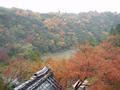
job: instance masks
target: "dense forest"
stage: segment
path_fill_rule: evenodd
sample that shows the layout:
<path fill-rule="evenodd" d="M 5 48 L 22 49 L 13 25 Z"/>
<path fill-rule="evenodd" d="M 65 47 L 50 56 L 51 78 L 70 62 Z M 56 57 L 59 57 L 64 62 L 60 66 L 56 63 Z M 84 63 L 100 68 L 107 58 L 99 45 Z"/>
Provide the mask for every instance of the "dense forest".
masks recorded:
<path fill-rule="evenodd" d="M 105 39 L 112 27 L 120 23 L 120 14 L 108 12 L 103 13 L 93 12 L 75 14 L 59 13 L 55 13 L 41 14 L 27 10 L 23 10 L 15 8 L 8 9 L 6 8 L 0 8 L 0 52 L 4 52 L 7 56 L 11 56 L 14 57 L 17 55 L 22 55 L 29 59 L 34 58 L 34 55 L 31 55 L 34 53 L 41 54 L 49 52 L 56 52 L 60 50 L 69 49 L 72 47 L 76 47 L 76 45 L 81 44 L 88 43 L 88 42 L 92 45 L 98 45 L 101 41 Z"/>
<path fill-rule="evenodd" d="M 89 90 L 119 90 L 120 88 L 120 49 L 120 14 L 118 13 L 105 12 L 101 13 L 95 12 L 97 11 L 83 12 L 78 14 L 68 13 L 41 13 L 33 12 L 29 10 L 23 10 L 15 8 L 7 9 L 9 8 L 4 8 L 0 7 L 0 84 L 1 90 L 13 90 L 11 82 L 16 78 L 21 82 L 28 80 L 33 73 L 39 70 L 44 66 L 50 66 L 54 72 L 56 78 L 63 88 L 65 90 L 70 90 L 73 83 L 78 79 L 82 80 L 87 76 L 89 83 Z M 53 53 L 68 50 L 75 49 L 76 53 L 69 59 L 65 60 L 65 59 L 61 60 L 58 58 L 54 60 L 50 58 L 46 60 L 40 58 L 47 52 Z"/>

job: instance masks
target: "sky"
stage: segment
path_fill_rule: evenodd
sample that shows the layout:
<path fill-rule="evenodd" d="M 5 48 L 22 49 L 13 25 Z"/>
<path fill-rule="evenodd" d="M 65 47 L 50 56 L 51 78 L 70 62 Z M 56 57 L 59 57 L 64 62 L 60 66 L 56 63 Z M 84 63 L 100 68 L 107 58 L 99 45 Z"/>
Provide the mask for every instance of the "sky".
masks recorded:
<path fill-rule="evenodd" d="M 42 13 L 54 12 L 58 12 L 58 11 L 62 12 L 71 13 L 78 13 L 83 12 L 94 11 L 103 12 L 107 11 L 116 12 L 120 13 L 120 0 L 0 0 L 0 6 L 3 7 L 12 8 L 10 7 L 22 8 L 20 9 L 30 10 Z"/>

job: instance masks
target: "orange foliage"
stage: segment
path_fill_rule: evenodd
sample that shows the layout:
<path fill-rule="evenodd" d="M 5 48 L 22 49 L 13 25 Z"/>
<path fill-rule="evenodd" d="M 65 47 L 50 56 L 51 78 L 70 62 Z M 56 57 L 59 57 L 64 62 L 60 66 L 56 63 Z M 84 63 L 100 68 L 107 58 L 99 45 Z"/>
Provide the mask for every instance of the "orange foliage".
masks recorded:
<path fill-rule="evenodd" d="M 55 28 L 54 27 L 59 25 L 62 24 L 63 21 L 61 19 L 55 18 L 51 18 L 53 19 L 46 19 L 44 22 L 44 23 L 47 27 L 51 29 L 51 28 Z"/>
<path fill-rule="evenodd" d="M 92 89 L 90 90 L 106 90 L 108 89 L 106 88 L 111 88 L 107 90 L 117 90 L 120 88 L 120 57 L 119 52 L 120 54 L 120 48 L 113 47 L 113 46 L 107 43 L 107 44 L 104 43 L 96 47 L 94 47 L 94 48 L 88 45 L 86 45 L 80 49 L 80 51 L 76 53 L 75 57 L 68 62 L 69 66 L 70 66 L 69 69 L 73 75 L 70 75 L 73 77 L 70 79 L 74 79 L 76 75 L 77 76 L 81 77 L 80 78 L 80 79 L 84 79 L 86 77 L 90 78 L 95 77 L 97 77 L 97 80 L 93 83 L 96 83 L 91 87 Z M 110 48 L 106 47 L 109 46 Z"/>
<path fill-rule="evenodd" d="M 26 78 L 28 77 L 27 75 L 31 76 L 30 72 L 31 73 L 33 74 L 35 72 L 41 69 L 41 67 L 46 66 L 50 66 L 52 69 L 55 76 L 58 81 L 63 87 L 64 90 L 68 87 L 68 85 L 72 86 L 72 84 L 76 79 L 80 79 L 82 80 L 86 77 L 88 77 L 90 79 L 95 78 L 90 85 L 89 89 L 92 90 L 119 90 L 120 88 L 120 52 L 120 48 L 112 46 L 109 42 L 108 44 L 106 41 L 99 45 L 100 46 L 93 47 L 89 45 L 85 45 L 80 47 L 80 51 L 77 52 L 74 57 L 67 61 L 68 60 L 53 60 L 49 59 L 49 60 L 43 62 L 37 61 L 31 63 L 25 60 L 23 61 L 24 60 L 11 61 L 9 66 L 7 70 L 5 72 L 5 76 L 11 76 L 13 75 L 18 76 L 18 75 L 22 77 L 22 78 Z"/>

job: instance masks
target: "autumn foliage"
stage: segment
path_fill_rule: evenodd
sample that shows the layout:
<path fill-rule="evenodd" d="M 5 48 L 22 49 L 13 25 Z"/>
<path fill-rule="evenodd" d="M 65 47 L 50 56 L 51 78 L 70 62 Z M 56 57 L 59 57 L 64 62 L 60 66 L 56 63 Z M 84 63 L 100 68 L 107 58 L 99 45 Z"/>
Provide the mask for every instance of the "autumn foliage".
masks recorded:
<path fill-rule="evenodd" d="M 71 77 L 75 78 L 75 77 L 79 76 L 79 78 L 84 79 L 84 77 L 87 77 L 92 80 L 93 78 L 93 81 L 89 84 L 91 84 L 90 87 L 91 90 L 119 90 L 120 86 L 120 65 L 119 67 L 120 61 L 120 57 L 119 52 L 120 54 L 120 48 L 116 48 L 111 46 L 112 45 L 105 44 L 105 42 L 100 45 L 94 48 L 90 46 L 87 45 L 81 48 L 81 50 L 77 53 L 76 54 L 74 58 L 68 62 L 70 66 L 70 70 L 72 74 Z"/>
<path fill-rule="evenodd" d="M 71 87 L 75 80 L 79 79 L 83 80 L 86 76 L 88 78 L 89 82 L 89 89 L 92 90 L 119 90 L 120 88 L 120 49 L 119 47 L 115 47 L 110 43 L 109 42 L 111 38 L 111 37 L 109 38 L 101 43 L 101 44 L 95 47 L 91 46 L 88 44 L 87 44 L 83 46 L 81 44 L 80 49 L 80 50 L 76 52 L 76 54 L 69 60 L 55 60 L 49 59 L 45 61 L 35 60 L 37 61 L 32 61 L 32 64 L 31 61 L 21 60 L 11 60 L 7 69 L 5 70 L 4 75 L 6 77 L 10 77 L 14 78 L 19 76 L 20 78 L 24 80 L 29 78 L 32 74 L 40 69 L 44 66 L 48 66 L 51 67 L 57 80 L 62 86 L 64 90 L 67 88 Z"/>

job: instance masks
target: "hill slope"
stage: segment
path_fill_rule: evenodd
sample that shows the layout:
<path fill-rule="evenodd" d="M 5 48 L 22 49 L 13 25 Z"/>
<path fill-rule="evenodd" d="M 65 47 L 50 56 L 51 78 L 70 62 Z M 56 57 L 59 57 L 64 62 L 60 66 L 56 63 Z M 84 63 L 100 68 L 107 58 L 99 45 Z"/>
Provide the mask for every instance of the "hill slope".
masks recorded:
<path fill-rule="evenodd" d="M 60 50 L 67 49 L 79 43 L 84 43 L 89 42 L 94 45 L 98 44 L 101 41 L 108 35 L 108 33 L 113 26 L 120 23 L 120 14 L 108 12 L 100 13 L 96 12 L 78 13 L 80 14 L 54 13 L 42 14 L 34 12 L 27 10 L 23 10 L 15 8 L 8 9 L 6 8 L 2 8 L 1 6 L 0 11 L 0 55 L 2 55 L 1 59 L 4 57 L 9 56 L 24 55 L 28 57 L 26 58 L 30 58 L 33 57 L 38 54 L 39 56 L 39 52 L 43 53 L 48 52 L 55 52 Z"/>

